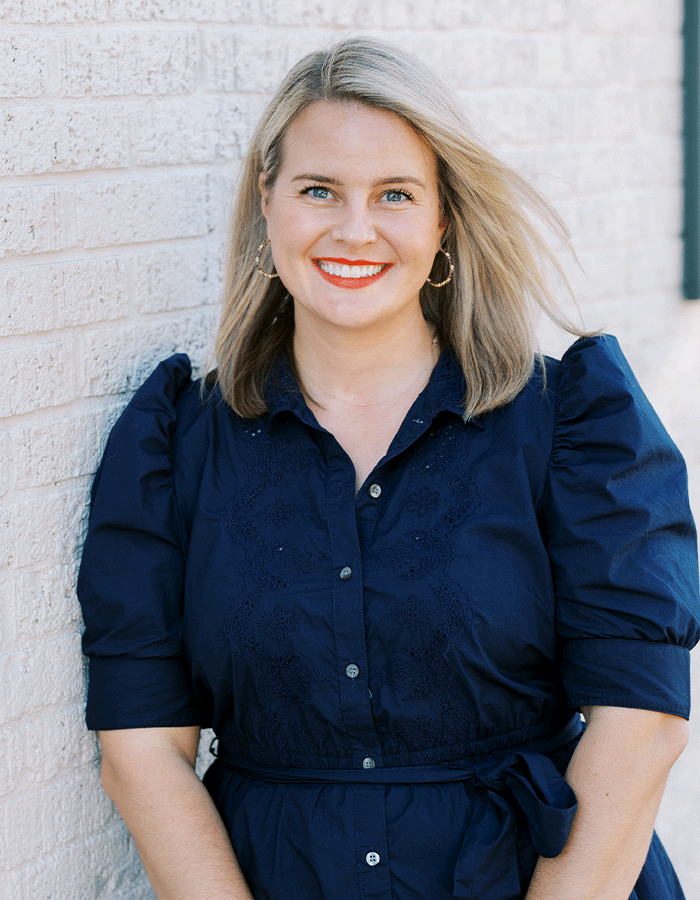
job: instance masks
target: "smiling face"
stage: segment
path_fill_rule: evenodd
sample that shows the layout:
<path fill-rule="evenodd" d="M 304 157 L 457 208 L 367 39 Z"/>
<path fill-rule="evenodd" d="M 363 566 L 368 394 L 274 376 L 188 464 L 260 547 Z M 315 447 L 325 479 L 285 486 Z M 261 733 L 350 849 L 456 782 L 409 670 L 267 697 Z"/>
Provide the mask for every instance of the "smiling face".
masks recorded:
<path fill-rule="evenodd" d="M 429 275 L 444 229 L 441 220 L 435 156 L 422 138 L 402 119 L 391 113 L 357 104 L 319 101 L 306 108 L 289 126 L 283 140 L 283 164 L 271 190 L 267 190 L 264 173 L 259 177 L 263 212 L 266 219 L 271 250 L 277 272 L 295 301 L 295 329 L 400 329 L 417 316 L 422 320 L 418 293 Z"/>

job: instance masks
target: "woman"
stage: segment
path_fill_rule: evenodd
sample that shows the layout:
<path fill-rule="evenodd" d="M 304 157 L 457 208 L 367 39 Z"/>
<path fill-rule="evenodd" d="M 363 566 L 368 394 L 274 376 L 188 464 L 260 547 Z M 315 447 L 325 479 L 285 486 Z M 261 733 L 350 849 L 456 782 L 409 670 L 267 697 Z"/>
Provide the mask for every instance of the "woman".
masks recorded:
<path fill-rule="evenodd" d="M 528 221 L 528 208 L 559 230 L 558 220 L 531 189 L 472 140 L 447 90 L 417 61 L 381 43 L 347 40 L 296 65 L 263 116 L 246 162 L 234 224 L 225 307 L 217 340 L 218 371 L 202 387 L 191 381 L 188 358 L 176 355 L 155 369 L 112 432 L 96 481 L 79 585 L 86 625 L 84 648 L 91 660 L 87 724 L 101 733 L 103 783 L 130 829 L 161 900 L 259 898 L 534 900 L 674 900 L 683 894 L 652 827 L 667 774 L 686 742 L 689 649 L 698 639 L 697 572 L 683 461 L 645 400 L 613 338 L 586 336 L 558 362 L 537 358 L 531 308 L 539 303 L 561 322 L 541 270 L 548 250 Z M 210 724 L 219 738 L 218 758 L 201 784 L 194 772 L 200 727 Z"/>

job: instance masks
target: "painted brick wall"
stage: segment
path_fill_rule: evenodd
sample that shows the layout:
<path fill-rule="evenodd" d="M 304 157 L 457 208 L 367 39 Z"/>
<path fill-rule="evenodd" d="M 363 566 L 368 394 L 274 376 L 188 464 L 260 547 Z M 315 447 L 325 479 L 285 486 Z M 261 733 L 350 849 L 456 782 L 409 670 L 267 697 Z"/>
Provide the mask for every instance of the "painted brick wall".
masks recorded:
<path fill-rule="evenodd" d="M 5 689 L 0 721 L 0 900 L 142 900 L 153 898 L 124 827 L 99 788 L 96 742 L 82 724 L 84 681 L 74 583 L 90 482 L 111 423 L 156 360 L 183 349 L 202 364 L 215 327 L 227 206 L 240 160 L 261 105 L 287 68 L 303 53 L 348 32 L 383 35 L 415 51 L 444 74 L 462 96 L 482 137 L 538 183 L 569 223 L 582 269 L 567 265 L 587 322 L 617 333 L 646 390 L 690 462 L 694 507 L 700 510 L 700 421 L 696 408 L 700 378 L 700 307 L 680 300 L 681 229 L 681 0 L 183 0 L 2 0 L 0 7 L 0 309 L 0 682 Z M 700 821 L 700 714 L 692 718 L 692 743 L 672 776 L 659 824 L 689 897 L 700 896 L 700 855 L 692 823 Z M 545 347 L 560 351 L 563 341 L 544 328 Z"/>

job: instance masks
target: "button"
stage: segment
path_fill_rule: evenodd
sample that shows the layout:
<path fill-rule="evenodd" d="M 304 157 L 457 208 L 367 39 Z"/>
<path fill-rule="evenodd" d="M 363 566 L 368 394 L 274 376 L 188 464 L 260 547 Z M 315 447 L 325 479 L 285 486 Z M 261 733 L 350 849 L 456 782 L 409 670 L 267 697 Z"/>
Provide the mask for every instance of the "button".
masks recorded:
<path fill-rule="evenodd" d="M 369 866 L 376 866 L 380 861 L 380 856 L 376 851 L 371 851 L 366 854 L 366 861 Z"/>
<path fill-rule="evenodd" d="M 363 769 L 371 769 L 375 768 L 375 763 L 374 759 L 370 757 L 364 758 L 362 763 Z"/>
<path fill-rule="evenodd" d="M 369 491 L 371 497 L 375 499 L 379 498 L 381 494 L 381 486 L 375 483 L 370 486 Z"/>
<path fill-rule="evenodd" d="M 348 566 L 346 566 L 341 569 L 340 574 L 340 578 L 346 582 L 350 578 L 352 574 L 352 569 Z"/>
<path fill-rule="evenodd" d="M 354 664 L 349 664 L 346 668 L 345 672 L 349 678 L 354 679 L 358 676 L 360 671 L 358 666 Z"/>

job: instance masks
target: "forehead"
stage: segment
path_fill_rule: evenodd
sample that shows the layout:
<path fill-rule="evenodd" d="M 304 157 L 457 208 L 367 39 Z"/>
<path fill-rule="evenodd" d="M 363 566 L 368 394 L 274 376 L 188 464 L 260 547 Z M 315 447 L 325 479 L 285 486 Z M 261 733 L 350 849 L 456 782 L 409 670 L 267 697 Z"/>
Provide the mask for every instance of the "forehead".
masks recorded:
<path fill-rule="evenodd" d="M 420 134 L 403 119 L 394 113 L 353 102 L 339 102 L 317 101 L 306 108 L 290 123 L 283 140 L 282 170 L 294 175 L 289 170 L 300 166 L 306 171 L 320 172 L 318 165 L 330 167 L 325 175 L 344 168 L 356 171 L 388 167 L 393 175 L 414 173 L 434 180 L 437 166 L 435 154 Z"/>

